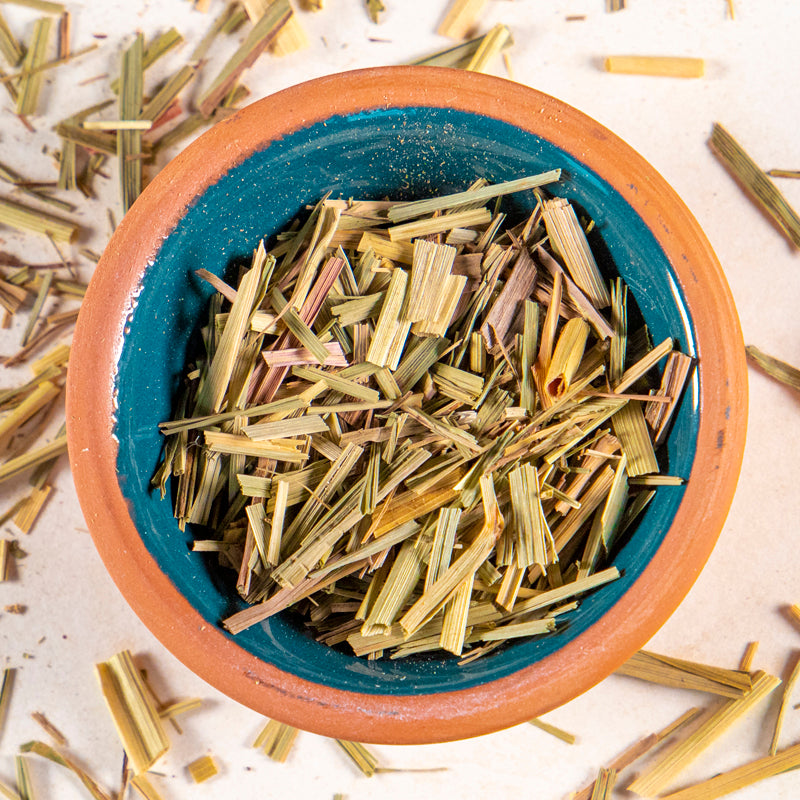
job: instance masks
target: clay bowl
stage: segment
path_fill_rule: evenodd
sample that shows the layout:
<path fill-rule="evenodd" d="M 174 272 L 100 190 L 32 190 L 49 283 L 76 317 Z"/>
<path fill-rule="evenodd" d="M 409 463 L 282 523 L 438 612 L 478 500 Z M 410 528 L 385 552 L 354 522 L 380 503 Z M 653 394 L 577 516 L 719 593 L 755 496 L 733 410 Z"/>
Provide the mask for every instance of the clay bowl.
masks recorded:
<path fill-rule="evenodd" d="M 652 636 L 679 604 L 708 558 L 729 509 L 742 457 L 746 415 L 746 380 L 741 335 L 732 299 L 712 249 L 689 211 L 654 169 L 612 133 L 571 107 L 527 87 L 487 76 L 439 69 L 401 67 L 357 71 L 311 81 L 261 100 L 209 131 L 166 167 L 133 206 L 106 249 L 83 305 L 71 357 L 68 396 L 69 449 L 78 496 L 100 555 L 130 606 L 173 654 L 220 691 L 263 714 L 321 734 L 365 742 L 422 743 L 464 738 L 508 727 L 565 703 L 607 676 Z M 232 638 L 218 621 L 238 607 L 233 582 L 188 548 L 192 533 L 178 530 L 170 505 L 148 487 L 163 445 L 156 423 L 169 418 L 177 381 L 210 292 L 192 273 L 201 266 L 221 275 L 235 261 L 248 258 L 258 240 L 284 228 L 300 209 L 331 189 L 335 196 L 412 198 L 464 188 L 478 175 L 497 182 L 559 166 L 566 172 L 558 192 L 578 202 L 597 223 L 594 239 L 607 270 L 616 269 L 627 282 L 656 341 L 668 335 L 699 362 L 665 448 L 669 472 L 689 479 L 684 488 L 661 489 L 614 560 L 624 576 L 580 606 L 561 633 L 510 645 L 464 667 L 448 656 L 366 661 L 312 641 L 289 616 L 277 616 Z"/>

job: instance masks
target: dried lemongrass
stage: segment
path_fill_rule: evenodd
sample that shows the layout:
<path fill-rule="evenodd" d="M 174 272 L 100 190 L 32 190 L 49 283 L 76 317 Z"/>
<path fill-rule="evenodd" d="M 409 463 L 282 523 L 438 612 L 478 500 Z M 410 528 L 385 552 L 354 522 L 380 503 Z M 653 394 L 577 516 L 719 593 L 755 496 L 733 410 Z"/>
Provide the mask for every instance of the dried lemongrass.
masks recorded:
<path fill-rule="evenodd" d="M 502 196 L 535 188 L 557 182 L 561 176 L 561 169 L 556 169 L 539 174 L 490 185 L 480 188 L 427 199 L 395 204 L 387 210 L 387 217 L 391 222 L 396 223 L 431 214 L 435 212 L 454 208 L 469 203 L 482 203 Z"/>
<path fill-rule="evenodd" d="M 653 432 L 653 440 L 657 447 L 663 442 L 671 419 L 677 407 L 677 401 L 681 396 L 685 385 L 694 362 L 690 356 L 673 350 L 668 356 L 662 376 L 660 386 L 656 393 L 669 398 L 669 402 L 665 403 L 650 401 L 645 405 L 645 418 L 650 428 Z"/>
<path fill-rule="evenodd" d="M 6 667 L 3 670 L 0 680 L 0 735 L 2 732 L 13 688 L 16 672 L 15 668 Z"/>
<path fill-rule="evenodd" d="M 29 231 L 44 236 L 50 236 L 57 242 L 71 243 L 78 237 L 80 230 L 78 224 L 26 206 L 9 199 L 0 197 L 0 224 L 9 226 L 22 231 Z"/>
<path fill-rule="evenodd" d="M 178 481 L 176 512 L 179 524 L 215 522 L 217 530 L 194 541 L 195 552 L 218 552 L 221 563 L 238 571 L 237 588 L 248 606 L 222 622 L 234 634 L 309 598 L 307 620 L 321 643 L 348 642 L 358 655 L 401 657 L 440 649 L 474 658 L 515 637 L 550 635 L 557 617 L 577 607 L 576 598 L 619 577 L 607 563 L 614 542 L 650 492 L 628 494 L 628 468 L 640 429 L 620 445 L 604 426 L 632 402 L 668 403 L 669 397 L 608 391 L 606 338 L 625 342 L 625 326 L 612 326 L 540 243 L 530 244 L 541 227 L 541 202 L 523 225 L 503 232 L 504 213 L 483 209 L 487 200 L 540 185 L 558 175 L 553 172 L 492 186 L 477 180 L 467 192 L 411 203 L 323 200 L 279 239 L 270 255 L 260 246 L 237 288 L 207 273 L 201 274 L 220 294 L 213 305 L 205 355 L 187 377 L 195 400 L 161 429 L 170 436 L 166 459 L 154 478 L 161 487 L 172 470 Z M 637 349 L 631 366 L 617 346 L 616 380 L 642 380 L 664 351 Z M 467 214 L 475 215 L 467 238 L 479 252 L 460 256 L 432 230 L 445 230 Z M 547 306 L 543 330 L 539 336 L 539 302 Z M 582 548 L 584 555 L 578 566 L 566 566 Z M 542 593 L 540 576 L 553 588 Z"/>
<path fill-rule="evenodd" d="M 705 73 L 705 63 L 703 58 L 671 56 L 651 56 L 618 55 L 607 57 L 604 61 L 604 69 L 608 72 L 614 73 L 683 78 L 702 78 Z"/>
<path fill-rule="evenodd" d="M 336 742 L 352 761 L 356 766 L 365 776 L 370 777 L 374 775 L 378 766 L 378 760 L 363 744 L 339 739 L 335 739 Z"/>
<path fill-rule="evenodd" d="M 487 4 L 488 0 L 451 0 L 444 18 L 437 29 L 438 35 L 459 39 L 465 38 L 470 35 L 477 26 L 478 21 Z"/>
<path fill-rule="evenodd" d="M 601 768 L 595 782 L 593 791 L 591 796 L 591 800 L 611 800 L 613 789 L 617 779 L 616 771 L 612 769 Z"/>
<path fill-rule="evenodd" d="M 15 766 L 15 772 L 17 788 L 20 800 L 34 800 L 35 796 L 33 789 L 28 763 L 26 758 L 20 755 L 14 756 Z"/>
<path fill-rule="evenodd" d="M 70 758 L 56 748 L 39 741 L 29 741 L 20 746 L 21 753 L 34 753 L 70 770 L 74 773 L 95 800 L 111 800 L 111 795 L 102 789 L 96 781 Z"/>
<path fill-rule="evenodd" d="M 701 709 L 693 708 L 685 712 L 658 732 L 647 735 L 630 746 L 608 764 L 607 769 L 614 770 L 619 773 L 649 753 L 672 736 L 697 720 L 701 713 Z M 572 795 L 571 800 L 591 800 L 591 796 L 595 786 L 595 781 Z"/>
<path fill-rule="evenodd" d="M 749 673 L 741 670 L 732 670 L 669 657 L 641 650 L 616 670 L 617 674 L 629 676 L 669 686 L 707 692 L 729 698 L 740 698 L 746 696 L 752 689 L 753 682 Z"/>
<path fill-rule="evenodd" d="M 712 151 L 759 208 L 770 217 L 791 244 L 796 248 L 800 248 L 800 218 L 777 187 L 726 129 L 718 123 L 714 123 L 709 145 Z"/>
<path fill-rule="evenodd" d="M 776 169 L 771 169 L 766 171 L 766 174 L 772 177 L 776 177 L 796 179 L 800 179 L 800 170 Z"/>
<path fill-rule="evenodd" d="M 666 786 L 727 730 L 768 696 L 780 683 L 779 679 L 760 670 L 753 677 L 752 690 L 742 698 L 727 700 L 703 722 L 697 730 L 671 748 L 653 764 L 647 768 L 628 786 L 628 790 L 644 796 L 650 796 L 661 793 Z"/>
<path fill-rule="evenodd" d="M 488 33 L 469 40 L 459 45 L 442 50 L 412 62 L 415 65 L 437 66 L 453 68 L 465 68 L 469 64 L 475 53 L 489 34 Z M 506 47 L 510 46 L 512 40 L 508 38 L 505 43 Z"/>
<path fill-rule="evenodd" d="M 277 36 L 292 16 L 292 10 L 288 0 L 274 0 L 261 18 L 250 31 L 245 40 L 224 66 L 212 83 L 201 96 L 198 103 L 199 111 L 207 117 L 211 115 L 245 70 L 254 64 L 257 59 Z"/>
<path fill-rule="evenodd" d="M 497 24 L 484 36 L 473 54 L 464 66 L 465 71 L 480 72 L 485 72 L 489 64 L 504 50 L 512 43 L 512 37 L 510 29 L 502 24 Z"/>
<path fill-rule="evenodd" d="M 253 747 L 262 750 L 271 759 L 280 763 L 285 763 L 297 737 L 299 730 L 287 724 L 273 720 L 269 720 L 253 742 Z"/>
<path fill-rule="evenodd" d="M 198 758 L 189 763 L 186 768 L 194 783 L 202 783 L 217 775 L 219 770 L 212 756 L 206 755 Z"/>
<path fill-rule="evenodd" d="M 137 121 L 141 111 L 143 92 L 143 60 L 144 40 L 142 34 L 137 34 L 132 44 L 122 54 L 119 94 L 119 105 L 120 119 L 126 121 Z M 123 214 L 127 211 L 141 192 L 142 184 L 141 130 L 131 129 L 119 129 L 116 138 L 120 173 L 121 195 Z"/>
<path fill-rule="evenodd" d="M 537 718 L 527 721 L 532 725 L 561 740 L 568 744 L 573 745 L 577 740 L 576 736 L 558 727 Z"/>
<path fill-rule="evenodd" d="M 610 305 L 610 297 L 581 225 L 573 207 L 566 199 L 554 198 L 543 203 L 543 217 L 548 235 L 554 247 L 563 259 L 572 279 L 589 298 L 596 308 L 601 309 Z"/>
<path fill-rule="evenodd" d="M 136 773 L 146 772 L 168 748 L 169 744 L 151 694 L 147 689 L 129 651 L 121 651 L 106 662 L 97 663 L 96 668 L 102 691 L 121 741 Z"/>
<path fill-rule="evenodd" d="M 66 437 L 59 436 L 49 443 L 10 459 L 0 464 L 0 483 L 26 470 L 48 461 L 67 451 Z"/>
<path fill-rule="evenodd" d="M 778 713 L 776 717 L 774 730 L 769 750 L 770 756 L 775 756 L 777 752 L 780 736 L 785 714 L 790 704 L 791 695 L 800 675 L 800 657 L 796 652 L 792 657 L 794 663 L 787 679 L 784 684 L 781 701 Z"/>
<path fill-rule="evenodd" d="M 0 53 L 2 53 L 8 63 L 13 67 L 17 66 L 22 60 L 25 54 L 22 44 L 15 37 L 9 27 L 2 13 L 0 13 Z"/>
<path fill-rule="evenodd" d="M 11 573 L 12 555 L 11 541 L 7 539 L 0 539 L 0 582 L 8 581 Z M 0 724 L 3 722 L 0 718 Z"/>
<path fill-rule="evenodd" d="M 667 795 L 661 795 L 666 800 L 713 800 L 744 788 L 774 776 L 800 767 L 800 745 L 795 745 L 778 752 L 752 761 Z"/>
<path fill-rule="evenodd" d="M 766 373 L 769 377 L 794 389 L 800 390 L 800 370 L 789 364 L 765 353 L 755 346 L 750 345 L 746 347 L 747 357 Z"/>
<path fill-rule="evenodd" d="M 42 17 L 35 22 L 31 41 L 22 64 L 22 76 L 18 88 L 19 94 L 16 107 L 17 114 L 27 116 L 35 114 L 44 76 L 42 72 L 36 69 L 45 63 L 53 21 L 51 17 Z"/>
<path fill-rule="evenodd" d="M 31 492 L 23 501 L 13 518 L 14 524 L 24 533 L 29 533 L 41 511 L 51 492 L 52 487 L 46 484 L 40 487 L 34 487 Z"/>

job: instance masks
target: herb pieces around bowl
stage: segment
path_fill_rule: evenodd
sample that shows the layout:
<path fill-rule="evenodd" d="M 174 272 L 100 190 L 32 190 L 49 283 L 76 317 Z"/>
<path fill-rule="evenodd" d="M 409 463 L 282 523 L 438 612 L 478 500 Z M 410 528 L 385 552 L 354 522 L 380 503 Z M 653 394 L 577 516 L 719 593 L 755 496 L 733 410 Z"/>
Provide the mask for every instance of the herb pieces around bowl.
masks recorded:
<path fill-rule="evenodd" d="M 479 179 L 466 192 L 411 202 L 322 199 L 302 222 L 279 234 L 271 250 L 261 241 L 235 287 L 201 269 L 198 274 L 216 289 L 203 332 L 204 354 L 187 372 L 172 420 L 162 423 L 164 458 L 152 480 L 165 496 L 170 475 L 175 479 L 174 513 L 180 525 L 195 525 L 194 551 L 216 554 L 248 606 L 222 622 L 234 634 L 290 607 L 299 612 L 318 640 L 333 646 L 347 642 L 357 656 L 394 658 L 442 649 L 470 661 L 514 638 L 550 634 L 584 594 L 618 577 L 612 550 L 657 489 L 682 480 L 660 474 L 657 454 L 693 362 L 667 339 L 653 347 L 646 331 L 628 331 L 628 289 L 619 277 L 608 283 L 601 273 L 574 205 L 562 198 L 546 196 L 540 187 L 559 180 L 558 170 L 493 186 Z M 499 206 L 502 194 L 534 190 L 538 200 L 530 215 L 512 226 Z M 640 387 L 663 358 L 667 362 L 658 388 Z"/>

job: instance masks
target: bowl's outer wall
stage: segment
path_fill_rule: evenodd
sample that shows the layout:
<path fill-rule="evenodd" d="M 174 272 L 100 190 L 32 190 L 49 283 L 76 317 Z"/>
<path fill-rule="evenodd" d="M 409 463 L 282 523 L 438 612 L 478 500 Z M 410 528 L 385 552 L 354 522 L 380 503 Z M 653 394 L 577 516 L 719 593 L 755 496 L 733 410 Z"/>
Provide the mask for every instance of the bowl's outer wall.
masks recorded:
<path fill-rule="evenodd" d="M 744 442 L 746 384 L 740 334 L 732 301 L 710 247 L 686 208 L 650 166 L 601 126 L 553 99 L 506 81 L 439 70 L 386 68 L 323 78 L 261 101 L 202 137 L 163 171 L 135 205 L 109 245 L 86 300 L 75 339 L 68 392 L 70 454 L 81 503 L 101 555 L 130 604 L 172 652 L 218 688 L 263 713 L 324 734 L 365 741 L 424 742 L 474 735 L 516 723 L 560 704 L 604 677 L 650 637 L 678 604 L 703 565 L 720 530 L 735 487 Z M 497 661 L 460 677 L 443 666 L 446 684 L 429 681 L 424 694 L 404 695 L 391 668 L 369 693 L 343 690 L 378 677 L 366 666 L 361 677 L 340 667 L 346 658 L 339 654 L 297 653 L 324 659 L 317 667 L 337 669 L 336 677 L 320 684 L 275 668 L 228 639 L 209 618 L 199 614 L 156 563 L 138 533 L 116 474 L 115 403 L 127 403 L 129 390 L 152 406 L 164 403 L 165 386 L 148 386 L 148 381 L 170 380 L 183 367 L 184 347 L 165 353 L 160 371 L 139 363 L 141 382 L 123 385 L 117 398 L 115 380 L 118 359 L 136 364 L 136 352 L 123 347 L 126 321 L 137 306 L 148 307 L 150 286 L 139 296 L 141 277 L 158 255 L 162 242 L 186 213 L 186 206 L 251 152 L 334 115 L 397 123 L 399 118 L 376 110 L 428 105 L 481 115 L 558 142 L 566 153 L 611 184 L 645 221 L 669 261 L 694 322 L 700 379 L 693 402 L 685 402 L 680 414 L 700 414 L 696 430 L 697 452 L 684 499 L 667 534 L 658 529 L 637 556 L 650 564 L 608 613 L 596 620 L 587 602 L 583 624 L 595 623 L 559 650 L 519 670 L 522 664 L 541 655 L 542 642 L 515 649 L 520 661 Z M 307 168 L 294 175 L 281 205 L 279 188 L 264 198 L 278 211 L 265 230 L 232 230 L 226 239 L 218 218 L 209 219 L 210 245 L 196 255 L 200 263 L 180 263 L 179 270 L 202 266 L 221 269 L 232 255 L 246 255 L 257 237 L 278 227 L 298 210 L 297 186 L 306 187 L 302 200 L 313 201 L 334 177 L 321 173 L 309 182 Z M 140 460 L 129 470 L 122 461 L 126 453 L 153 460 L 151 434 L 123 428 L 128 415 L 124 406 L 120 415 L 120 474 L 142 474 Z M 494 179 L 503 178 L 521 156 L 513 141 L 474 160 Z M 172 293 L 170 315 L 185 315 L 184 325 L 194 327 L 203 292 L 194 282 L 187 293 Z M 184 568 L 199 577 L 180 588 L 201 606 L 215 592 L 187 552 Z M 636 286 L 636 267 L 619 263 L 649 322 L 660 316 L 643 284 Z M 670 467 L 692 464 L 693 434 L 670 452 Z M 233 191 L 234 171 L 218 188 L 244 205 L 254 199 L 246 184 Z M 391 167 L 396 155 L 387 150 L 373 163 L 368 179 Z M 451 173 L 426 170 L 433 181 L 462 183 L 472 176 Z M 677 326 L 683 349 L 692 352 L 688 320 Z M 214 186 L 189 214 L 205 215 L 204 202 L 217 203 Z M 230 217 L 231 228 L 256 217 L 250 211 Z M 587 206 L 603 231 L 603 208 Z M 150 549 L 163 564 L 163 557 L 150 534 Z M 381 187 L 374 180 L 363 188 L 372 194 Z M 160 420 L 169 409 L 150 407 Z M 418 164 L 428 157 L 421 140 Z M 473 129 L 480 152 L 488 149 Z M 663 324 L 675 333 L 673 318 Z M 616 241 L 613 229 L 603 239 Z M 247 646 L 259 648 L 257 636 Z"/>

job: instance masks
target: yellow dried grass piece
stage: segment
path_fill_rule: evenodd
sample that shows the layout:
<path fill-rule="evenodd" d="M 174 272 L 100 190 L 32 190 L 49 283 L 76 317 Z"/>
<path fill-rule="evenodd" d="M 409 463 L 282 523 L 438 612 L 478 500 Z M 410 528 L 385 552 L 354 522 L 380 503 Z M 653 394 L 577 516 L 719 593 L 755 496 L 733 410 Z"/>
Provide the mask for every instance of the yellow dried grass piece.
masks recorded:
<path fill-rule="evenodd" d="M 0 582 L 8 581 L 11 570 L 11 560 L 12 556 L 11 551 L 11 541 L 7 539 L 0 539 Z M 2 721 L 0 718 L 0 725 Z"/>
<path fill-rule="evenodd" d="M 41 487 L 34 488 L 26 498 L 14 517 L 14 524 L 24 533 L 29 533 L 50 494 L 52 487 L 46 484 Z"/>
<path fill-rule="evenodd" d="M 749 673 L 739 670 L 732 670 L 665 656 L 643 650 L 637 653 L 618 669 L 616 673 L 668 686 L 706 692 L 730 698 L 740 698 L 745 696 L 752 690 L 753 682 Z"/>
<path fill-rule="evenodd" d="M 554 248 L 562 257 L 572 280 L 588 297 L 597 309 L 606 308 L 610 303 L 610 297 L 604 281 L 588 243 L 586 236 L 573 207 L 568 200 L 561 198 L 554 198 L 544 202 L 542 208 L 546 229 Z"/>
<path fill-rule="evenodd" d="M 746 347 L 746 356 L 770 377 L 777 381 L 794 389 L 800 391 L 800 370 L 793 366 L 783 361 L 765 353 L 755 346 L 750 345 Z"/>
<path fill-rule="evenodd" d="M 16 109 L 17 114 L 24 116 L 29 116 L 36 113 L 39 96 L 43 84 L 44 74 L 36 69 L 46 62 L 48 47 L 54 21 L 49 17 L 42 17 L 35 22 L 31 41 L 22 64 L 22 76 L 18 89 L 19 94 Z"/>
<path fill-rule="evenodd" d="M 769 751 L 770 756 L 774 756 L 777 752 L 782 727 L 786 711 L 789 707 L 791 699 L 791 695 L 800 675 L 800 657 L 796 654 L 793 656 L 794 664 L 784 685 L 778 714 L 775 721 L 775 725 Z"/>
<path fill-rule="evenodd" d="M 334 739 L 339 746 L 348 756 L 361 772 L 368 777 L 372 777 L 375 773 L 378 766 L 378 760 L 363 744 L 339 739 Z"/>
<path fill-rule="evenodd" d="M 613 789 L 616 782 L 616 771 L 612 769 L 601 768 L 595 782 L 593 791 L 591 796 L 591 800 L 611 800 Z"/>
<path fill-rule="evenodd" d="M 774 183 L 726 129 L 718 123 L 714 123 L 711 136 L 708 143 L 712 151 L 743 189 L 763 212 L 770 216 L 772 220 L 787 239 L 796 248 L 800 248 L 800 217 Z"/>
<path fill-rule="evenodd" d="M 4 724 L 16 674 L 15 668 L 4 668 L 0 682 L 0 734 L 2 734 Z"/>
<path fill-rule="evenodd" d="M 436 31 L 439 35 L 458 39 L 462 39 L 472 35 L 489 0 L 452 0 L 442 21 Z"/>
<path fill-rule="evenodd" d="M 604 70 L 612 73 L 681 78 L 702 78 L 705 73 L 705 63 L 703 58 L 667 56 L 632 56 L 618 55 L 607 57 L 604 62 Z"/>
<path fill-rule="evenodd" d="M 484 516 L 484 523 L 474 540 L 461 555 L 445 572 L 413 605 L 399 620 L 401 626 L 407 635 L 411 635 L 438 611 L 469 575 L 472 575 L 485 560 L 493 548 L 496 541 L 502 532 L 505 522 L 498 506 L 491 475 L 483 475 L 480 480 L 480 485 Z"/>
<path fill-rule="evenodd" d="M 135 775 L 130 778 L 130 785 L 146 800 L 164 800 L 163 796 L 156 789 L 150 782 L 149 778 L 144 774 Z"/>
<path fill-rule="evenodd" d="M 0 420 L 0 445 L 12 435 L 22 425 L 42 409 L 52 402 L 61 392 L 61 387 L 49 381 L 44 381 L 37 386 L 17 407 Z"/>
<path fill-rule="evenodd" d="M 203 783 L 218 774 L 219 770 L 212 756 L 205 755 L 189 763 L 186 768 L 194 783 Z"/>
<path fill-rule="evenodd" d="M 0 224 L 15 228 L 19 230 L 32 232 L 42 236 L 51 237 L 57 242 L 70 243 L 76 240 L 80 231 L 78 224 L 23 205 L 7 198 L 0 198 Z"/>
<path fill-rule="evenodd" d="M 0 465 L 0 483 L 26 470 L 59 456 L 67 450 L 66 436 L 59 436 L 50 443 L 11 459 Z"/>
<path fill-rule="evenodd" d="M 277 762 L 282 763 L 286 761 L 300 730 L 287 724 L 273 720 L 269 720 L 254 741 L 253 748 L 262 749 L 267 756 Z"/>
<path fill-rule="evenodd" d="M 480 72 L 485 72 L 487 68 L 498 55 L 513 42 L 510 29 L 502 24 L 497 24 L 482 38 L 474 53 L 464 67 L 465 71 Z"/>
<path fill-rule="evenodd" d="M 666 800 L 713 800 L 800 766 L 800 745 L 795 745 L 773 755 L 763 757 L 717 775 L 711 778 L 662 797 Z"/>
<path fill-rule="evenodd" d="M 123 746 L 137 775 L 150 769 L 156 761 L 167 751 L 169 744 L 151 694 L 148 690 L 139 671 L 135 666 L 130 652 L 126 650 L 115 655 L 107 661 L 97 664 L 96 668 L 102 691 Z"/>
<path fill-rule="evenodd" d="M 15 771 L 18 795 L 19 794 L 20 800 L 35 800 L 35 796 L 31 779 L 27 759 L 20 755 L 15 755 Z"/>
<path fill-rule="evenodd" d="M 34 753 L 70 770 L 74 773 L 95 800 L 112 800 L 111 795 L 101 788 L 97 782 L 84 770 L 62 752 L 44 742 L 36 741 L 29 741 L 20 746 L 21 753 Z M 47 724 L 47 729 L 54 731 L 51 725 Z"/>
<path fill-rule="evenodd" d="M 209 87 L 199 99 L 198 108 L 206 117 L 210 116 L 238 80 L 241 74 L 254 63 L 263 52 L 275 39 L 291 17 L 293 12 L 288 0 L 274 0 L 264 14 L 254 26 L 240 47 L 231 57 Z"/>
<path fill-rule="evenodd" d="M 778 678 L 759 671 L 754 675 L 752 691 L 743 698 L 727 700 L 694 732 L 671 748 L 653 764 L 646 769 L 628 786 L 628 790 L 646 797 L 661 793 L 672 780 L 676 777 L 706 749 L 759 703 L 765 699 L 781 682 Z"/>
<path fill-rule="evenodd" d="M 738 670 L 750 672 L 759 645 L 758 641 L 748 643 L 739 665 Z"/>
<path fill-rule="evenodd" d="M 490 223 L 492 215 L 488 208 L 478 208 L 469 210 L 425 218 L 392 226 L 387 229 L 388 234 L 391 242 L 410 241 L 417 238 L 446 232 L 456 228 L 477 226 Z"/>
<path fill-rule="evenodd" d="M 558 727 L 537 718 L 527 721 L 532 725 L 561 740 L 568 744 L 573 745 L 577 740 L 576 736 Z"/>

